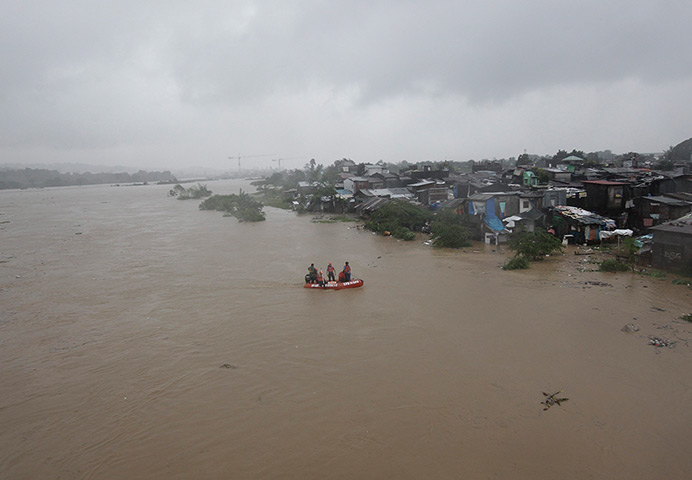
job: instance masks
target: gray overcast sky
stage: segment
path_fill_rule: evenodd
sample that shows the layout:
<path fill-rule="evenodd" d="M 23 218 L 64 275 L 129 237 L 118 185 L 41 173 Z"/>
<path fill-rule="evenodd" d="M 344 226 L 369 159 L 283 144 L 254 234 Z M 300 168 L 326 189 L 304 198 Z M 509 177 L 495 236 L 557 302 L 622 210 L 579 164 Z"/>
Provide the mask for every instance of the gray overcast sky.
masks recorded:
<path fill-rule="evenodd" d="M 360 162 L 482 159 L 516 156 L 523 152 L 552 155 L 559 149 L 593 151 L 609 149 L 617 153 L 661 151 L 692 136 L 692 2 L 688 0 L 438 0 L 355 0 L 351 1 L 297 0 L 99 1 L 3 0 L 0 26 L 0 163 L 80 162 L 109 165 L 119 164 L 151 169 L 196 166 L 237 169 L 228 156 L 244 155 L 243 166 L 271 167 L 271 159 L 284 158 L 283 167 L 301 167 L 310 157 L 326 165 L 344 156 Z"/>

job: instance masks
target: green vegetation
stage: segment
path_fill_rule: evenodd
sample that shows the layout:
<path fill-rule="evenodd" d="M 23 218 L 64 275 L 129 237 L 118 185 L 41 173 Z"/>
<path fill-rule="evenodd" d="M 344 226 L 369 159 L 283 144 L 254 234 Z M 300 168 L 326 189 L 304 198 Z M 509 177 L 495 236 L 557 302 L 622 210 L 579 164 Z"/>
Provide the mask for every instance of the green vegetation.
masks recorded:
<path fill-rule="evenodd" d="M 560 240 L 543 229 L 537 229 L 533 232 L 523 231 L 516 232 L 511 235 L 509 239 L 509 248 L 516 252 L 516 256 L 522 256 L 531 261 L 541 261 L 545 256 L 557 253 L 562 252 L 563 248 Z"/>
<path fill-rule="evenodd" d="M 212 191 L 209 190 L 206 185 L 202 185 L 198 183 L 197 185 L 186 189 L 179 184 L 176 184 L 174 188 L 169 191 L 169 196 L 176 196 L 179 200 L 198 199 L 208 197 L 212 195 Z"/>
<path fill-rule="evenodd" d="M 314 213 L 324 211 L 334 211 L 334 207 L 336 202 L 336 190 L 331 185 L 317 184 L 314 188 L 313 193 L 302 199 L 296 210 L 300 213 Z"/>
<path fill-rule="evenodd" d="M 621 272 L 630 270 L 630 266 L 626 263 L 621 262 L 620 260 L 614 259 L 607 259 L 602 262 L 599 267 L 599 271 L 608 272 Z"/>
<path fill-rule="evenodd" d="M 502 268 L 506 270 L 525 269 L 530 267 L 530 261 L 541 261 L 546 256 L 562 251 L 563 247 L 560 241 L 554 236 L 550 234 L 544 229 L 537 229 L 533 232 L 521 230 L 513 233 L 509 239 L 509 248 L 515 252 L 515 256 L 507 261 L 506 261 Z"/>
<path fill-rule="evenodd" d="M 643 269 L 638 272 L 638 273 L 657 279 L 665 279 L 667 275 L 666 273 L 660 270 L 653 269 L 651 270 Z"/>
<path fill-rule="evenodd" d="M 212 210 L 221 211 L 238 218 L 239 221 L 246 222 L 255 222 L 265 220 L 265 216 L 262 210 L 263 204 L 253 198 L 241 189 L 239 195 L 232 194 L 228 195 L 214 195 L 202 202 L 199 208 L 202 210 Z"/>
<path fill-rule="evenodd" d="M 286 198 L 280 189 L 269 187 L 271 188 L 264 188 L 252 195 L 259 198 L 264 205 L 285 210 L 291 210 L 293 207 L 291 200 Z"/>
<path fill-rule="evenodd" d="M 471 246 L 470 237 L 470 231 L 463 221 L 463 216 L 457 214 L 451 210 L 442 210 L 435 215 L 431 225 L 431 234 L 433 246 L 441 248 L 452 248 L 456 249 Z"/>
<path fill-rule="evenodd" d="M 690 313 L 680 316 L 679 319 L 680 319 L 687 322 L 692 323 L 692 314 Z"/>
<path fill-rule="evenodd" d="M 365 225 L 366 228 L 375 232 L 383 235 L 387 232 L 396 238 L 408 241 L 415 239 L 415 231 L 419 231 L 432 217 L 432 213 L 421 207 L 404 200 L 396 199 L 384 205 L 373 213 Z"/>
<path fill-rule="evenodd" d="M 679 285 L 684 285 L 691 289 L 692 289 L 692 280 L 679 279 L 675 279 L 671 282 L 674 284 Z"/>
<path fill-rule="evenodd" d="M 525 256 L 517 255 L 506 261 L 502 268 L 506 270 L 528 269 L 530 265 L 529 261 Z"/>
<path fill-rule="evenodd" d="M 637 261 L 637 256 L 639 249 L 635 243 L 635 239 L 631 238 L 625 238 L 622 243 L 622 247 L 620 251 L 620 255 L 625 257 L 624 263 L 626 263 L 633 272 L 635 269 L 635 265 Z"/>

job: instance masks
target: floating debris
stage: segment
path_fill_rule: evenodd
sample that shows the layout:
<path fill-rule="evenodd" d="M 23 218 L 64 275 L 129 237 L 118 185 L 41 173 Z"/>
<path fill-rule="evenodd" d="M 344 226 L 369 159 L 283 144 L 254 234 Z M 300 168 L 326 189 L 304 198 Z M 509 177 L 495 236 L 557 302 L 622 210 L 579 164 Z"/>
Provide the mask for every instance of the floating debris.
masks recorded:
<path fill-rule="evenodd" d="M 654 346 L 658 348 L 668 347 L 669 348 L 673 348 L 676 342 L 664 339 L 657 337 L 651 337 L 650 335 L 648 344 Z"/>
<path fill-rule="evenodd" d="M 612 284 L 606 283 L 608 282 L 592 281 L 583 282 L 588 285 L 601 286 L 608 286 L 612 287 Z"/>
<path fill-rule="evenodd" d="M 225 363 L 220 366 L 220 368 L 232 369 L 236 369 L 239 367 L 229 364 Z"/>
<path fill-rule="evenodd" d="M 633 323 L 628 323 L 620 330 L 627 333 L 631 333 L 636 332 L 640 330 L 639 326 Z"/>
<path fill-rule="evenodd" d="M 562 392 L 558 391 L 550 395 L 544 392 L 541 393 L 546 397 L 541 403 L 545 406 L 543 410 L 548 410 L 552 406 L 556 404 L 561 407 L 561 403 L 569 400 L 568 398 L 562 397 L 558 397 L 556 396 Z"/>

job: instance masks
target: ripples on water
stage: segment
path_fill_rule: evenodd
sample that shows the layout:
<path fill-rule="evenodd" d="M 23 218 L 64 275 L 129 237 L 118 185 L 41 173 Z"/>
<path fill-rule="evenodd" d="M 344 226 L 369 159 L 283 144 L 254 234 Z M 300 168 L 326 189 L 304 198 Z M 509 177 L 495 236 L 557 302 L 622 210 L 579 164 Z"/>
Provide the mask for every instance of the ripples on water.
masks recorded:
<path fill-rule="evenodd" d="M 685 478 L 692 474 L 692 463 L 688 454 L 691 394 L 688 346 L 655 352 L 644 337 L 691 307 L 688 292 L 629 276 L 616 277 L 611 288 L 586 288 L 558 262 L 538 265 L 527 272 L 500 272 L 505 256 L 481 245 L 465 253 L 433 251 L 421 245 L 376 237 L 349 224 L 318 224 L 289 212 L 269 209 L 267 222 L 244 224 L 215 212 L 198 211 L 198 202 L 167 198 L 168 186 L 100 186 L 0 192 L 0 273 L 0 351 L 2 390 L 0 401 L 0 478 L 350 478 Z M 301 280 L 309 263 L 342 265 L 347 259 L 366 283 L 363 289 L 328 292 L 302 290 Z M 566 405 L 542 411 L 542 390 L 560 390 L 571 399 Z M 236 193 L 248 185 L 226 180 L 207 184 L 216 193 Z M 619 332 L 634 316 L 643 328 L 639 338 Z M 681 338 L 692 338 L 689 325 L 673 325 Z"/>

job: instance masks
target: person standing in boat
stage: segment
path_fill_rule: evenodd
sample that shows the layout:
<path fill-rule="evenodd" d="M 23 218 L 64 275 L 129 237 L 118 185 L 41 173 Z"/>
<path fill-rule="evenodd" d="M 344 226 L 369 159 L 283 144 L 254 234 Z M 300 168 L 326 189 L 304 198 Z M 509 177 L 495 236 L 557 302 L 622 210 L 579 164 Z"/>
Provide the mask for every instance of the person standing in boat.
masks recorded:
<path fill-rule="evenodd" d="M 351 268 L 349 264 L 349 262 L 345 262 L 345 264 L 343 270 L 345 281 L 350 281 L 351 279 Z"/>
<path fill-rule="evenodd" d="M 320 286 L 324 286 L 323 274 L 322 270 L 319 270 L 317 274 L 317 282 Z"/>
<path fill-rule="evenodd" d="M 329 281 L 334 281 L 336 280 L 335 275 L 335 269 L 330 261 L 327 268 L 328 280 Z"/>
<path fill-rule="evenodd" d="M 318 272 L 313 262 L 308 268 L 308 274 L 306 277 L 307 280 L 306 283 L 314 283 L 318 280 L 317 279 Z"/>

